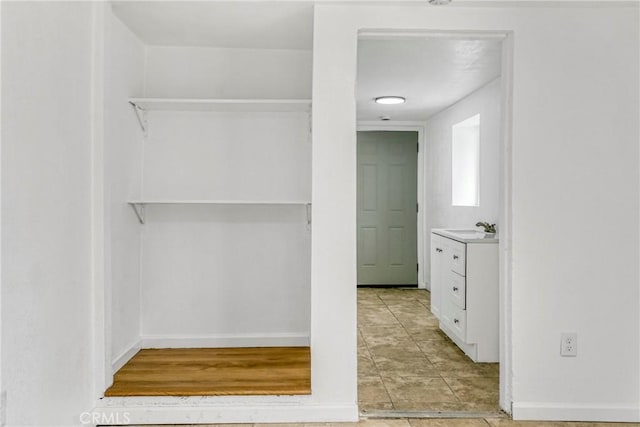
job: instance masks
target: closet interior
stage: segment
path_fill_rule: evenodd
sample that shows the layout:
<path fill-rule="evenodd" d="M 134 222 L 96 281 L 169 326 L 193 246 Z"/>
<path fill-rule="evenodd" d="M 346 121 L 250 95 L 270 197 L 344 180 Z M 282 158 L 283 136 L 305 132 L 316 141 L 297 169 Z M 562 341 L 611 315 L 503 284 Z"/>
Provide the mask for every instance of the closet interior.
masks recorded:
<path fill-rule="evenodd" d="M 113 379 L 104 396 L 310 394 L 310 251 L 312 218 L 311 195 L 311 50 L 207 44 L 182 44 L 183 36 L 172 33 L 158 35 L 138 23 L 135 6 L 118 3 L 105 5 L 104 86 L 104 156 L 106 309 L 107 315 L 107 354 Z"/>

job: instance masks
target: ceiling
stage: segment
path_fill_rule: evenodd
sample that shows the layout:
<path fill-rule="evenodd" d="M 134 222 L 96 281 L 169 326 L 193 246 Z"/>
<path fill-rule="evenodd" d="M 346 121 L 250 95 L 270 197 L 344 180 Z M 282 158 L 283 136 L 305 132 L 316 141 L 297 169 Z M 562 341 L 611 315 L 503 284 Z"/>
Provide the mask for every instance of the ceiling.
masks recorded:
<path fill-rule="evenodd" d="M 358 79 L 357 102 L 359 120 L 379 120 L 380 115 L 391 116 L 392 120 L 420 121 L 442 110 L 500 75 L 501 42 L 497 40 L 476 40 L 405 37 L 393 40 L 373 37 L 359 40 L 358 57 Z M 202 46 L 232 48 L 275 49 L 294 49 L 311 50 L 313 45 L 313 2 L 307 1 L 134 1 L 112 1 L 114 13 L 147 45 L 168 46 Z M 397 106 L 375 105 L 373 98 L 384 95 L 398 95 L 407 98 L 407 103 Z"/>
<path fill-rule="evenodd" d="M 313 4 L 309 2 L 218 1 L 112 1 L 114 13 L 146 44 L 165 46 L 206 46 L 230 48 L 282 49 L 311 49 L 313 36 Z"/>
<path fill-rule="evenodd" d="M 390 116 L 392 120 L 421 121 L 442 110 L 498 77 L 501 69 L 501 42 L 497 40 L 473 40 L 434 38 L 403 38 L 396 40 L 360 40 L 358 49 L 357 112 L 358 120 L 380 120 L 380 116 Z M 379 105 L 374 102 L 374 98 L 388 95 L 398 95 L 406 98 L 406 103 L 399 105 Z"/>

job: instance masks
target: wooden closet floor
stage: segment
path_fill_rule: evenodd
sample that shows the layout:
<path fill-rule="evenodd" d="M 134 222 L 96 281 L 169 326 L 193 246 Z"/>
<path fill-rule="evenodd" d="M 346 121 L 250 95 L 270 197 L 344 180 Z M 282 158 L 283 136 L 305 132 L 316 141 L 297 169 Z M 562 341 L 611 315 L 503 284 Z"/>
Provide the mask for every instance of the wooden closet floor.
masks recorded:
<path fill-rule="evenodd" d="M 142 349 L 115 374 L 113 385 L 105 393 L 106 397 L 123 396 L 195 396 L 248 395 L 300 395 L 311 394 L 310 347 L 267 347 L 263 348 L 199 348 L 165 349 Z"/>

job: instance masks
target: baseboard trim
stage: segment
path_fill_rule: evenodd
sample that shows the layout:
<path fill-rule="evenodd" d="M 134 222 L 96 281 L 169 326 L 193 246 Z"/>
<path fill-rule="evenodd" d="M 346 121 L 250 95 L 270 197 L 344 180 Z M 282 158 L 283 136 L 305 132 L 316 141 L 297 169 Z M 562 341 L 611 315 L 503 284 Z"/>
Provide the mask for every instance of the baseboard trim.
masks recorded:
<path fill-rule="evenodd" d="M 144 405 L 98 406 L 92 412 L 100 414 L 100 419 L 115 420 L 120 425 L 169 424 L 268 423 L 342 422 L 356 422 L 359 418 L 357 405 L 305 404 L 261 404 L 245 405 L 236 403 L 228 405 L 201 405 L 195 404 L 164 406 L 150 404 Z"/>
<path fill-rule="evenodd" d="M 640 422 L 640 406 L 628 406 L 605 404 L 587 404 L 565 403 L 539 402 L 513 402 L 513 420 L 561 421 L 565 421 L 586 422 L 590 421 L 597 422 Z"/>
<path fill-rule="evenodd" d="M 286 333 L 278 334 L 227 334 L 193 335 L 189 336 L 181 335 L 146 335 L 142 336 L 142 348 L 214 348 L 237 347 L 267 347 L 290 346 L 310 346 L 310 334 Z"/>
<path fill-rule="evenodd" d="M 116 372 L 124 366 L 142 347 L 142 342 L 143 341 L 139 340 L 113 360 L 111 366 L 112 364 L 112 373 Z"/>
<path fill-rule="evenodd" d="M 438 319 L 440 319 L 440 313 L 439 308 L 435 307 L 432 304 L 431 307 L 431 311 L 434 316 Z"/>

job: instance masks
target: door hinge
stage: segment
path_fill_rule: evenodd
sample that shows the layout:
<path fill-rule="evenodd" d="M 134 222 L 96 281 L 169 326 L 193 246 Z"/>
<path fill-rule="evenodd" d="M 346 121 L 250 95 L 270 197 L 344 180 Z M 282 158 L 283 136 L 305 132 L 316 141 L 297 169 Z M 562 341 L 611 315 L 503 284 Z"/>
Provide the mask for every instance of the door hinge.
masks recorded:
<path fill-rule="evenodd" d="M 419 203 L 416 203 L 416 212 L 419 212 Z"/>
<path fill-rule="evenodd" d="M 419 141 L 417 144 L 417 152 L 419 152 Z"/>
<path fill-rule="evenodd" d="M 416 264 L 416 271 L 419 272 L 419 264 Z"/>

